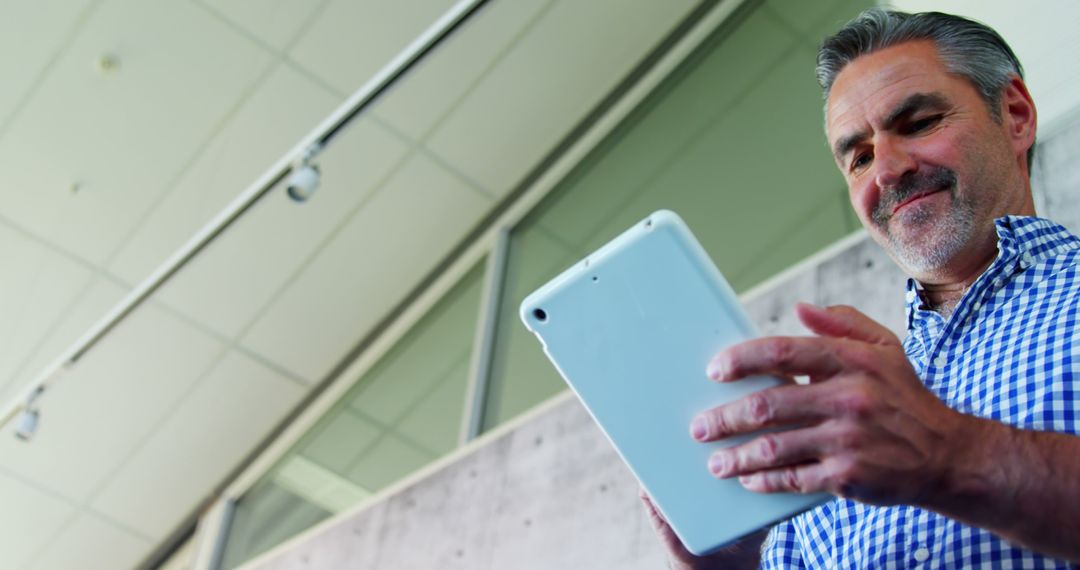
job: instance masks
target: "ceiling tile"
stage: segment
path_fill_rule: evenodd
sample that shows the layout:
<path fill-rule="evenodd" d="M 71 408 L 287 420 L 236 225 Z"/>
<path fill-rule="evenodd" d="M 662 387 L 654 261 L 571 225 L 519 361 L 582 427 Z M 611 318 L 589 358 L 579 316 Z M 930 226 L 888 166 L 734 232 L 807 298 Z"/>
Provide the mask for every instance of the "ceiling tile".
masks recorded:
<path fill-rule="evenodd" d="M 289 54 L 291 58 L 343 93 L 352 93 L 360 87 L 455 4 L 452 0 L 330 0 L 329 4 L 305 31 Z"/>
<path fill-rule="evenodd" d="M 360 458 L 349 474 L 349 479 L 366 489 L 376 491 L 418 469 L 436 457 L 393 435 L 387 434 L 370 451 Z"/>
<path fill-rule="evenodd" d="M 322 420 L 320 426 L 315 429 L 304 444 L 300 453 L 305 457 L 327 469 L 343 476 L 354 459 L 368 449 L 383 432 L 383 428 L 343 405 Z"/>
<path fill-rule="evenodd" d="M 50 322 L 48 330 L 34 339 L 32 348 L 25 353 L 25 357 L 12 372 L 4 389 L 0 390 L 0 401 L 5 401 L 31 382 L 66 351 L 111 309 L 119 303 L 128 290 L 103 277 L 97 277 L 77 295 L 73 303 L 52 307 L 62 313 L 62 317 Z M 15 347 L 19 345 L 18 341 L 11 339 L 9 346 Z"/>
<path fill-rule="evenodd" d="M 90 512 L 83 512 L 69 525 L 49 541 L 51 546 L 46 549 L 27 566 L 28 570 L 69 570 L 75 568 L 133 568 L 148 554 L 155 544 L 126 530 L 122 529 Z"/>
<path fill-rule="evenodd" d="M 11 435 L 10 426 L 0 433 L 0 466 L 33 480 L 72 500 L 83 501 L 100 486 L 167 414 L 223 351 L 221 344 L 153 305 L 145 305 L 121 323 L 54 385 L 41 401 L 41 419 L 37 434 L 31 443 L 20 442 Z"/>
<path fill-rule="evenodd" d="M 508 191 L 644 56 L 695 3 L 688 0 L 668 2 L 635 2 L 631 6 L 621 0 L 598 0 L 589 2 L 560 2 L 547 12 L 480 82 L 427 141 L 428 147 L 490 191 L 500 195 Z"/>
<path fill-rule="evenodd" d="M 460 360 L 455 368 L 439 379 L 437 383 L 401 421 L 397 427 L 397 433 L 437 453 L 445 453 L 455 448 L 458 444 L 465 404 L 469 370 L 469 358 Z"/>
<path fill-rule="evenodd" d="M 816 42 L 823 38 L 811 37 L 812 33 L 816 32 L 816 28 L 822 25 L 827 21 L 829 26 L 834 26 L 834 17 L 839 17 L 834 13 L 842 0 L 819 0 L 815 2 L 806 2 L 802 0 L 769 0 L 767 5 L 778 18 L 799 33 L 805 35 L 806 38 Z M 861 0 L 864 4 L 873 0 Z M 843 19 L 838 23 L 842 24 L 847 19 Z"/>
<path fill-rule="evenodd" d="M 517 38 L 553 0 L 519 0 L 512 2 L 491 2 L 473 16 L 465 26 L 436 50 L 430 54 L 375 105 L 373 112 L 416 140 L 421 140 L 493 64 L 503 56 Z"/>
<path fill-rule="evenodd" d="M 244 345 L 299 375 L 312 380 L 321 378 L 426 274 L 435 266 L 490 207 L 489 200 L 422 154 L 414 154 L 348 223 L 261 316 L 242 339 Z"/>
<path fill-rule="evenodd" d="M 60 320 L 92 279 L 92 272 L 88 267 L 52 250 L 0 221 L 0 265 L 3 269 L 4 277 L 0 282 L 0 346 L 4 347 L 0 354 L 0 397 L 6 392 L 8 385 L 15 381 L 13 376 L 22 366 L 56 322 Z"/>
<path fill-rule="evenodd" d="M 318 159 L 322 174 L 322 182 L 317 192 L 303 204 L 288 199 L 283 188 L 275 189 L 235 223 L 193 261 L 163 287 L 160 294 L 162 300 L 225 336 L 232 338 L 251 322 L 281 288 L 323 244 L 400 162 L 408 150 L 401 140 L 373 121 L 362 119 L 334 141 Z M 348 263 L 362 259 L 354 257 Z"/>
<path fill-rule="evenodd" d="M 340 103 L 339 99 L 288 65 L 279 65 L 203 150 L 194 164 L 186 170 L 178 182 L 141 222 L 138 230 L 109 265 L 110 272 L 132 283 L 140 282 L 249 186 L 306 135 Z"/>
<path fill-rule="evenodd" d="M 124 524 L 157 539 L 163 539 L 267 434 L 286 413 L 294 407 L 306 391 L 297 384 L 238 352 L 232 351 L 175 407 L 171 414 L 144 445 L 136 451 L 93 500 L 92 508 Z"/>
<path fill-rule="evenodd" d="M 48 2 L 7 2 L 3 4 L 4 18 L 0 19 L 0 69 L 3 73 L 4 87 L 0 92 L 0 124 L 5 124 L 52 58 L 61 50 L 72 33 L 78 26 L 91 0 L 59 0 Z"/>
<path fill-rule="evenodd" d="M 44 547 L 52 543 L 63 524 L 74 512 L 74 507 L 67 502 L 44 492 L 0 470 L 0 505 L 4 505 L 0 512 L 0 568 L 23 568 L 29 557 Z M 0 439 L 14 439 L 9 433 L 2 433 Z"/>
<path fill-rule="evenodd" d="M 177 176 L 269 64 L 269 56 L 220 20 L 188 2 L 144 2 L 137 0 L 107 0 L 90 18 L 0 141 L 0 196 L 7 216 L 26 228 L 93 263 L 101 263 L 126 237 L 169 181 Z M 117 67 L 108 73 L 99 72 L 94 63 L 105 53 L 118 57 Z"/>
<path fill-rule="evenodd" d="M 284 50 L 294 40 L 305 24 L 327 1 L 312 0 L 195 0 L 209 9 L 215 11 L 278 51 Z"/>

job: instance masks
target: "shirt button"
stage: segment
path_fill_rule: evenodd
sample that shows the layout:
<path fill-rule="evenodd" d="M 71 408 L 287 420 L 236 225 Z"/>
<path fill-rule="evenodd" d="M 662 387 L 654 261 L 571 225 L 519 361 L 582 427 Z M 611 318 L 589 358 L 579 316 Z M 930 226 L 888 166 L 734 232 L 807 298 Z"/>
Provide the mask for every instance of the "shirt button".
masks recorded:
<path fill-rule="evenodd" d="M 934 366 L 939 368 L 943 368 L 947 363 L 947 357 L 943 356 L 937 356 L 933 361 Z"/>
<path fill-rule="evenodd" d="M 930 555 L 928 549 L 924 548 L 918 548 L 914 553 L 914 557 L 917 562 L 924 562 L 929 559 Z"/>

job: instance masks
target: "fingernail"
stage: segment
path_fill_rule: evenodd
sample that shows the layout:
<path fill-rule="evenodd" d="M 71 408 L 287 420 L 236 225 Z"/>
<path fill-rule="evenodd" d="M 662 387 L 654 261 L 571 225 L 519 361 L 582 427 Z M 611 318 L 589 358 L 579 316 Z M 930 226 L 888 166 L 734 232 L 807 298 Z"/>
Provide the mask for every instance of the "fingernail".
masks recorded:
<path fill-rule="evenodd" d="M 749 485 L 751 481 L 751 477 L 748 475 L 743 475 L 738 477 L 738 479 L 741 485 L 745 486 L 744 487 Z"/>
<path fill-rule="evenodd" d="M 714 380 L 718 380 L 720 377 L 722 372 L 722 368 L 718 359 L 712 359 L 708 365 L 706 372 L 708 377 Z"/>
<path fill-rule="evenodd" d="M 719 454 L 715 454 L 710 457 L 708 464 L 709 469 L 712 474 L 716 476 L 720 476 L 723 472 L 725 463 L 722 458 Z"/>
<path fill-rule="evenodd" d="M 703 440 L 707 435 L 707 424 L 703 417 L 695 417 L 691 424 L 691 433 L 693 438 L 697 440 Z"/>

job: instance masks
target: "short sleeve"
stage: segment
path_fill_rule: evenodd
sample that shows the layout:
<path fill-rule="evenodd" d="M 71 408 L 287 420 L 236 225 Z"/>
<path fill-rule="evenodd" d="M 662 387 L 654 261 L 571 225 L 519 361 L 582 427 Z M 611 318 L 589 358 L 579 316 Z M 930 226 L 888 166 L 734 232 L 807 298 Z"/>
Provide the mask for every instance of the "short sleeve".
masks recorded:
<path fill-rule="evenodd" d="M 761 561 L 760 568 L 764 570 L 784 570 L 796 568 L 805 568 L 800 551 L 793 520 L 788 520 L 773 527 L 762 544 Z"/>

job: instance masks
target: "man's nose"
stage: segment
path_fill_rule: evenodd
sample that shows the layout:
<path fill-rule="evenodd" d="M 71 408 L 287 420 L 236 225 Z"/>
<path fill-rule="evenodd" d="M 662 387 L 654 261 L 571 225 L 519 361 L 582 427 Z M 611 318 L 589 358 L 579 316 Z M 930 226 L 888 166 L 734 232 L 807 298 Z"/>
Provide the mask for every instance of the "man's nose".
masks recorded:
<path fill-rule="evenodd" d="M 905 174 L 916 171 L 918 166 L 914 158 L 902 143 L 891 141 L 879 141 L 875 146 L 874 152 L 875 156 L 874 162 L 876 173 L 876 181 L 879 188 L 889 188 L 898 184 Z"/>

